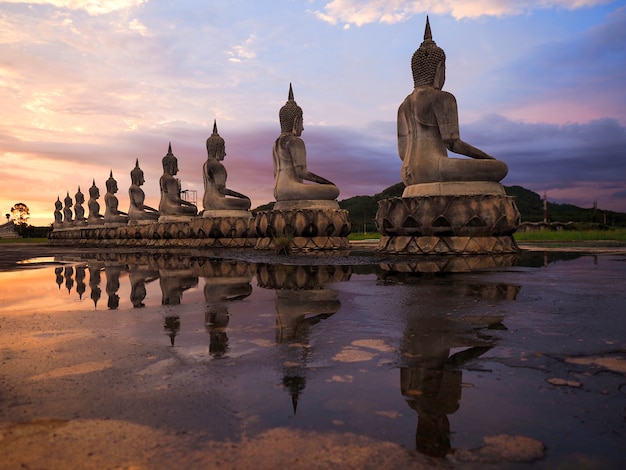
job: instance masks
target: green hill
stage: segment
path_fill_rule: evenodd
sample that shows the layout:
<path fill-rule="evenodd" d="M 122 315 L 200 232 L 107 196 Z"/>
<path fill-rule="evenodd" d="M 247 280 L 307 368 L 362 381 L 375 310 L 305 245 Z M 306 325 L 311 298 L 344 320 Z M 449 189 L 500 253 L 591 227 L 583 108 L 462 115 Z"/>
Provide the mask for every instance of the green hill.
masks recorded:
<path fill-rule="evenodd" d="M 374 223 L 378 202 L 383 199 L 401 196 L 405 186 L 400 182 L 372 196 L 365 195 L 352 197 L 338 202 L 341 208 L 349 211 L 352 224 L 352 232 L 375 232 L 376 228 Z M 548 212 L 548 221 L 553 222 L 563 222 L 596 223 L 622 227 L 626 226 L 626 214 L 598 209 L 587 209 L 568 204 L 559 204 L 548 202 L 547 206 Z M 533 222 L 543 221 L 543 201 L 539 194 L 519 186 L 505 186 L 505 190 L 508 195 L 515 197 L 517 206 L 522 216 L 522 221 Z M 274 203 L 272 202 L 258 207 L 253 211 L 272 210 Z"/>

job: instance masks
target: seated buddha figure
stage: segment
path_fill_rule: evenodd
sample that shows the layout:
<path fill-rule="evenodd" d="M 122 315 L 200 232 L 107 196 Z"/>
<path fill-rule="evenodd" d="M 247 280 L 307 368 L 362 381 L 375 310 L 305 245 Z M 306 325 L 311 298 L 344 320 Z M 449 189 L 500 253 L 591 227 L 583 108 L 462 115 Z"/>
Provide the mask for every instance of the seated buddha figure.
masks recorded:
<path fill-rule="evenodd" d="M 305 143 L 300 137 L 303 130 L 303 112 L 294 99 L 293 91 L 290 84 L 288 100 L 279 112 L 279 117 L 281 132 L 273 147 L 273 162 L 275 182 L 274 193 L 276 201 L 319 200 L 335 200 L 339 194 L 339 189 L 330 181 L 307 170 Z M 305 184 L 305 180 L 318 184 Z"/>
<path fill-rule="evenodd" d="M 90 198 L 88 202 L 89 214 L 87 220 L 88 224 L 97 225 L 101 225 L 104 221 L 104 216 L 100 214 L 100 205 L 97 200 L 99 199 L 100 195 L 99 188 L 95 184 L 95 178 L 89 190 Z"/>
<path fill-rule="evenodd" d="M 58 195 L 55 205 L 54 217 L 55 221 L 55 226 L 61 226 L 63 222 L 63 213 L 62 215 L 63 204 L 60 200 L 60 198 Z"/>
<path fill-rule="evenodd" d="M 129 193 L 130 205 L 128 215 L 130 221 L 134 221 L 157 220 L 159 216 L 159 211 L 145 204 L 145 194 L 141 187 L 145 181 L 143 172 L 139 166 L 137 158 L 135 168 L 130 172 L 131 180 L 131 185 L 129 188 Z"/>
<path fill-rule="evenodd" d="M 204 194 L 203 199 L 203 206 L 205 211 L 222 210 L 247 210 L 251 207 L 251 202 L 249 198 L 242 194 L 226 188 L 227 172 L 222 162 L 226 155 L 224 139 L 219 135 L 217 130 L 216 121 L 214 121 L 213 132 L 206 142 L 207 153 L 208 157 L 203 166 Z"/>
<path fill-rule="evenodd" d="M 118 200 L 115 194 L 118 190 L 117 182 L 113 177 L 112 170 L 109 178 L 106 182 L 107 192 L 105 195 L 105 212 L 104 219 L 105 223 L 128 223 L 128 214 L 118 210 Z"/>
<path fill-rule="evenodd" d="M 64 205 L 63 212 L 64 218 L 63 222 L 66 224 L 73 224 L 73 213 L 72 208 L 73 204 L 72 199 L 68 191 L 67 194 L 64 200 Z"/>
<path fill-rule="evenodd" d="M 412 69 L 414 84 L 414 90 L 399 107 L 397 120 L 398 150 L 402 164 L 401 177 L 406 186 L 423 183 L 480 181 L 497 182 L 504 178 L 508 171 L 507 165 L 484 152 L 461 140 L 459 132 L 457 103 L 453 94 L 441 90 L 445 81 L 445 52 L 433 42 L 430 25 L 427 17 L 423 43 L 412 56 Z M 472 158 L 448 158 L 447 150 Z"/>
<path fill-rule="evenodd" d="M 193 204 L 182 199 L 180 195 L 181 191 L 180 181 L 174 177 L 178 172 L 178 167 L 177 158 L 173 155 L 170 144 L 168 148 L 168 153 L 162 158 L 162 164 L 164 172 L 160 179 L 160 185 L 161 197 L 159 207 L 159 211 L 161 216 L 181 215 L 186 216 L 195 216 L 197 213 L 197 207 Z"/>
<path fill-rule="evenodd" d="M 86 221 L 84 214 L 85 211 L 83 205 L 85 201 L 84 195 L 81 191 L 79 186 L 76 194 L 75 195 L 75 207 L 74 205 L 75 222 L 78 224 L 84 224 Z"/>

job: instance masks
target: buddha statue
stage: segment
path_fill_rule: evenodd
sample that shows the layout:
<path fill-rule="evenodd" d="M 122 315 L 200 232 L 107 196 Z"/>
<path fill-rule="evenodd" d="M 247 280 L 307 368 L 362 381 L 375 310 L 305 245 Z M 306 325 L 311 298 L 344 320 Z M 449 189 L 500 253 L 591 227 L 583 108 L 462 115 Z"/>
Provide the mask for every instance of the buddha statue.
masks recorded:
<path fill-rule="evenodd" d="M 68 192 L 67 191 L 67 195 L 64 200 L 64 206 L 63 211 L 64 221 L 63 219 L 64 224 L 69 224 L 67 225 L 73 224 L 73 213 L 72 208 L 73 204 L 72 199 Z"/>
<path fill-rule="evenodd" d="M 206 142 L 207 153 L 208 157 L 203 166 L 204 191 L 203 202 L 204 211 L 227 210 L 249 210 L 251 203 L 250 199 L 246 196 L 242 194 L 226 188 L 227 172 L 222 162 L 226 155 L 225 150 L 225 140 L 219 135 L 217 130 L 216 121 L 214 121 L 213 132 Z"/>
<path fill-rule="evenodd" d="M 168 148 L 168 153 L 163 157 L 162 162 L 164 172 L 160 179 L 160 185 L 161 197 L 159 207 L 160 216 L 195 216 L 197 213 L 197 207 L 193 204 L 184 200 L 180 197 L 181 190 L 180 181 L 174 177 L 178 172 L 177 158 L 172 154 L 171 143 Z"/>
<path fill-rule="evenodd" d="M 62 215 L 63 204 L 60 200 L 60 198 L 58 195 L 55 205 L 54 217 L 55 221 L 55 226 L 59 225 L 60 226 L 63 222 L 63 213 Z"/>
<path fill-rule="evenodd" d="M 411 64 L 414 82 L 414 90 L 399 107 L 397 124 L 398 138 L 398 151 L 402 164 L 401 177 L 406 186 L 424 183 L 481 181 L 486 182 L 498 182 L 506 176 L 508 169 L 506 164 L 467 143 L 460 139 L 456 98 L 452 94 L 441 90 L 445 80 L 445 52 L 433 41 L 428 17 L 425 28 L 424 41 L 413 55 Z M 447 150 L 472 158 L 448 158 Z"/>
<path fill-rule="evenodd" d="M 104 219 L 105 223 L 128 223 L 128 214 L 118 210 L 118 200 L 115 194 L 118 190 L 117 182 L 113 177 L 111 170 L 109 179 L 106 182 L 107 193 L 105 195 L 105 212 Z"/>
<path fill-rule="evenodd" d="M 104 221 L 104 216 L 100 214 L 100 206 L 97 200 L 99 199 L 100 195 L 99 188 L 95 184 L 95 178 L 89 190 L 90 198 L 88 202 L 89 214 L 87 220 L 88 224 L 95 225 L 101 225 Z"/>
<path fill-rule="evenodd" d="M 144 204 L 145 198 L 145 194 L 141 187 L 145 181 L 143 172 L 139 166 L 137 158 L 136 160 L 136 164 L 134 169 L 130 171 L 131 181 L 131 185 L 129 188 L 129 193 L 130 205 L 128 215 L 130 222 L 145 221 L 153 221 L 158 219 L 159 215 L 158 210 Z"/>
<path fill-rule="evenodd" d="M 330 181 L 307 170 L 305 145 L 300 136 L 303 130 L 303 112 L 294 99 L 293 91 L 290 83 L 288 100 L 279 112 L 279 117 L 281 132 L 273 147 L 273 162 L 275 182 L 274 193 L 276 201 L 319 200 L 335 200 L 339 194 L 339 189 Z M 304 184 L 304 180 L 318 184 Z"/>
<path fill-rule="evenodd" d="M 75 222 L 82 224 L 86 223 L 86 220 L 84 214 L 85 211 L 83 205 L 85 201 L 84 195 L 81 191 L 79 186 L 76 194 L 75 195 L 75 207 L 74 205 Z"/>

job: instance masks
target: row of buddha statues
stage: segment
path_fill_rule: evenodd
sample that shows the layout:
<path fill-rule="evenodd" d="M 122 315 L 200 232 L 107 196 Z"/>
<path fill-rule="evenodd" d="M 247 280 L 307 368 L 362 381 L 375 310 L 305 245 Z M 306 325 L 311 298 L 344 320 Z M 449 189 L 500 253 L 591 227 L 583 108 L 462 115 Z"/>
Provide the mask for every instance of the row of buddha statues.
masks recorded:
<path fill-rule="evenodd" d="M 445 79 L 445 52 L 433 41 L 428 17 L 423 41 L 412 57 L 411 66 L 415 87 L 398 109 L 398 152 L 402 162 L 401 177 L 407 188 L 403 197 L 433 194 L 433 184 L 446 183 L 459 183 L 474 192 L 480 193 L 483 189 L 503 195 L 504 191 L 498 183 L 508 173 L 507 165 L 462 140 L 459 133 L 457 104 L 453 95 L 442 90 Z M 156 221 L 163 217 L 194 217 L 198 215 L 198 208 L 181 197 L 180 181 L 175 177 L 178 171 L 178 161 L 172 152 L 171 145 L 162 160 L 163 174 L 160 179 L 160 201 L 158 209 L 147 206 L 143 190 L 144 176 L 137 160 L 131 174 L 132 183 L 129 189 L 130 206 L 128 212 L 118 210 L 117 183 L 111 172 L 106 184 L 105 213 L 100 214 L 99 190 L 94 181 L 89 191 L 89 214 L 85 218 L 84 197 L 79 188 L 75 196 L 75 205 L 68 191 L 64 206 L 58 197 L 56 202 L 55 227 L 68 227 L 78 224 L 98 225 L 103 223 L 120 224 L 131 222 Z M 280 207 L 293 208 L 293 202 L 310 202 L 312 207 L 330 207 L 326 201 L 335 201 L 339 194 L 339 188 L 330 181 L 307 170 L 305 143 L 301 137 L 304 128 L 302 108 L 296 103 L 290 83 L 287 103 L 279 110 L 280 134 L 273 146 L 274 196 Z M 203 167 L 204 194 L 202 200 L 204 210 L 201 215 L 207 217 L 216 216 L 215 211 L 249 211 L 251 203 L 248 197 L 226 187 L 227 172 L 222 162 L 226 154 L 224 138 L 220 137 L 214 121 L 213 132 L 206 142 L 207 159 Z M 447 150 L 463 155 L 471 158 L 448 158 Z M 473 186 L 467 186 L 467 182 L 479 182 Z"/>
<path fill-rule="evenodd" d="M 128 212 L 119 211 L 118 184 L 111 171 L 106 183 L 106 193 L 104 197 L 105 212 L 101 215 L 99 202 L 100 192 L 94 181 L 89 190 L 88 213 L 85 217 L 85 198 L 79 187 L 73 201 L 68 191 L 63 203 L 58 196 L 55 206 L 55 228 L 70 227 L 85 225 L 120 224 L 162 220 L 162 216 L 170 217 L 175 216 L 192 217 L 200 215 L 206 217 L 219 215 L 221 211 L 249 211 L 251 204 L 249 197 L 226 187 L 227 172 L 222 162 L 226 155 L 224 139 L 218 133 L 216 120 L 211 135 L 206 141 L 207 159 L 203 166 L 204 193 L 202 200 L 204 210 L 199 213 L 197 206 L 181 197 L 181 183 L 175 176 L 178 172 L 178 159 L 174 156 L 170 142 L 167 154 L 162 158 L 163 174 L 159 181 L 161 198 L 158 209 L 145 205 L 145 194 L 141 187 L 145 183 L 144 174 L 137 159 L 130 173 L 131 183 L 129 190 L 130 206 Z M 300 136 L 303 129 L 303 112 L 295 101 L 290 84 L 288 100 L 279 113 L 281 132 L 274 146 L 273 153 L 275 184 L 274 194 L 277 201 L 336 200 L 340 190 L 330 181 L 309 171 L 307 167 L 305 146 Z M 307 181 L 318 184 L 307 184 L 303 181 Z"/>

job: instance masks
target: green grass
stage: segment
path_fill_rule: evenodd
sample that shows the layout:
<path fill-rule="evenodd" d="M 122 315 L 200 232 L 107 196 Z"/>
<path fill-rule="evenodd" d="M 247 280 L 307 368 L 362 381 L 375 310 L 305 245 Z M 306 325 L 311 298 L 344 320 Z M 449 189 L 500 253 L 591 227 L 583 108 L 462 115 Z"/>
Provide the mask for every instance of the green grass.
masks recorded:
<path fill-rule="evenodd" d="M 47 243 L 47 238 L 0 238 L 0 244 L 5 244 L 26 243 Z"/>
<path fill-rule="evenodd" d="M 364 233 L 362 232 L 359 232 L 355 233 L 350 233 L 348 237 L 350 239 L 348 240 L 352 240 L 359 241 L 357 240 L 376 239 L 380 239 L 380 235 L 381 236 L 379 232 L 368 232 Z"/>
<path fill-rule="evenodd" d="M 514 234 L 515 239 L 522 242 L 526 241 L 530 242 L 537 241 L 558 241 L 565 242 L 588 241 L 617 241 L 626 242 L 626 229 L 617 229 L 613 230 L 593 230 L 571 231 L 550 231 L 528 232 L 518 232 Z"/>

